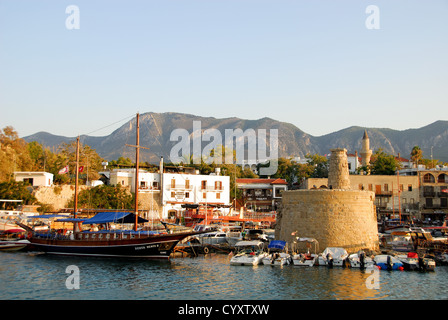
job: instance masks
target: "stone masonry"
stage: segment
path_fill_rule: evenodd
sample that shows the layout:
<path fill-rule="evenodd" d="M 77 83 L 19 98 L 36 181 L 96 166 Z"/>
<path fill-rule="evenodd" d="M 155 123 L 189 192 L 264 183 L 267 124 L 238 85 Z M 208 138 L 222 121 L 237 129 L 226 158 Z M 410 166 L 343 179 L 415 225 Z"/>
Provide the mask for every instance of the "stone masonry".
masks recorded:
<path fill-rule="evenodd" d="M 350 190 L 350 183 L 345 149 L 333 149 L 330 160 L 329 185 L 332 185 L 332 189 L 304 190 L 295 190 L 283 192 L 282 207 L 278 216 L 276 230 L 276 239 L 284 240 L 291 244 L 299 237 L 308 237 L 315 238 L 319 243 L 319 253 L 327 247 L 343 247 L 351 254 L 361 249 L 379 251 L 377 222 L 374 204 L 375 193 L 370 191 Z M 306 249 L 304 244 L 300 249 L 303 253 Z"/>

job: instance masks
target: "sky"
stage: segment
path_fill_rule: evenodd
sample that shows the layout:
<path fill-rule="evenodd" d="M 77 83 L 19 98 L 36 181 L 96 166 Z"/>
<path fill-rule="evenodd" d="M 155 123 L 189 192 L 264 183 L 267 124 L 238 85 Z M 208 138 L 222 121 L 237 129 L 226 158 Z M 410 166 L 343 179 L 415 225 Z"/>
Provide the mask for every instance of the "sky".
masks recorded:
<path fill-rule="evenodd" d="M 440 120 L 448 120 L 448 0 L 415 1 L 411 0 L 184 0 L 131 1 L 73 0 L 0 0 L 0 129 L 9 125 L 14 127 L 22 137 L 41 131 L 72 137 L 81 134 L 100 136 L 108 135 L 139 112 L 179 112 L 218 118 L 237 117 L 245 119 L 271 118 L 293 124 L 308 134 L 319 136 L 353 126 L 397 129 L 418 128 Z M 372 4 L 376 10 L 366 10 Z"/>

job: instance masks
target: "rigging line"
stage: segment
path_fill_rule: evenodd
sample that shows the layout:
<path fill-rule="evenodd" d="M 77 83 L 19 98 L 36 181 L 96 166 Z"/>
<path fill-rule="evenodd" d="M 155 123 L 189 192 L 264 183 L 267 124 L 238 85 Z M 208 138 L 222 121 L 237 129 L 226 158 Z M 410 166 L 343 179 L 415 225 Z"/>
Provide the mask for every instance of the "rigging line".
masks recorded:
<path fill-rule="evenodd" d="M 134 113 L 132 116 L 128 116 L 124 118 L 113 123 L 103 127 L 87 133 L 83 135 L 89 135 L 93 133 L 104 129 L 126 120 L 128 120 L 136 116 L 135 115 Z"/>

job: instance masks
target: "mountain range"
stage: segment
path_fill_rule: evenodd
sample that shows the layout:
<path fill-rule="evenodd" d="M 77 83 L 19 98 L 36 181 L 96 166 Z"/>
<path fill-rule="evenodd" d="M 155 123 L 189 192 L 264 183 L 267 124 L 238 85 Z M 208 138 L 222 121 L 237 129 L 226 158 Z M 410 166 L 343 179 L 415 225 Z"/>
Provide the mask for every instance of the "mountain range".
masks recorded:
<path fill-rule="evenodd" d="M 171 133 L 177 129 L 186 129 L 191 136 L 194 121 L 200 121 L 200 126 L 203 131 L 209 129 L 216 129 L 220 131 L 224 142 L 225 129 L 254 129 L 256 133 L 260 129 L 266 129 L 268 143 L 270 129 L 278 129 L 278 157 L 304 157 L 307 153 L 324 155 L 330 153 L 331 148 L 346 148 L 350 154 L 361 150 L 361 142 L 365 129 L 370 139 L 370 148 L 374 151 L 381 148 L 387 153 L 401 156 L 409 159 L 412 148 L 417 145 L 422 149 L 424 158 L 431 158 L 431 147 L 434 158 L 448 163 L 448 121 L 441 120 L 417 129 L 397 130 L 385 128 L 369 128 L 354 126 L 321 136 L 313 136 L 304 132 L 292 124 L 265 117 L 257 120 L 247 120 L 234 117 L 221 119 L 172 112 L 160 113 L 148 112 L 140 115 L 140 145 L 151 149 L 141 149 L 141 161 L 146 161 L 152 163 L 158 163 L 161 155 L 168 163 L 171 149 L 179 142 L 170 140 Z M 117 159 L 121 156 L 135 159 L 135 149 L 125 144 L 135 144 L 136 134 L 135 129 L 136 117 L 115 130 L 110 135 L 98 137 L 84 135 L 80 137 L 81 142 L 95 149 L 100 156 L 109 161 Z M 56 149 L 63 142 L 69 143 L 76 138 L 71 137 L 59 136 L 46 132 L 39 132 L 23 138 L 26 142 L 36 141 L 45 146 Z M 203 142 L 202 148 L 205 146 L 211 142 Z M 269 156 L 269 142 L 267 152 Z"/>

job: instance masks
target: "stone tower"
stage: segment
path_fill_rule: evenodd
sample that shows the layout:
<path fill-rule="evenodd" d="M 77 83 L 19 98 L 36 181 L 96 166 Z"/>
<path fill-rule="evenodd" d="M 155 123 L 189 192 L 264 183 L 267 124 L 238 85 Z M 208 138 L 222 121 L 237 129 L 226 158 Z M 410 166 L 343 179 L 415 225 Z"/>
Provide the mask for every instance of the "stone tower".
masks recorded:
<path fill-rule="evenodd" d="M 347 150 L 343 148 L 336 149 L 331 149 L 331 154 L 329 166 L 328 187 L 331 189 L 340 189 L 347 190 L 351 189 L 350 185 L 348 165 L 347 158 Z"/>
<path fill-rule="evenodd" d="M 344 247 L 348 253 L 354 253 L 361 249 L 379 251 L 378 231 L 376 213 L 374 202 L 375 196 L 374 192 L 365 190 L 354 190 L 350 188 L 349 176 L 346 149 L 332 149 L 331 152 L 328 182 L 332 189 L 296 190 L 282 192 L 282 206 L 277 218 L 275 237 L 295 246 L 294 250 L 301 252 L 306 252 L 305 244 L 296 241 L 297 237 L 308 237 L 315 238 L 318 242 L 320 253 L 327 247 Z"/>
<path fill-rule="evenodd" d="M 370 142 L 367 133 L 366 129 L 364 132 L 364 135 L 362 139 L 362 148 L 360 153 L 362 158 L 362 166 L 369 166 L 370 162 L 370 159 L 372 154 L 372 150 L 370 150 Z"/>

